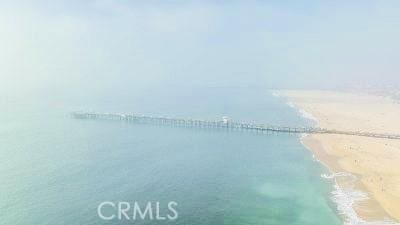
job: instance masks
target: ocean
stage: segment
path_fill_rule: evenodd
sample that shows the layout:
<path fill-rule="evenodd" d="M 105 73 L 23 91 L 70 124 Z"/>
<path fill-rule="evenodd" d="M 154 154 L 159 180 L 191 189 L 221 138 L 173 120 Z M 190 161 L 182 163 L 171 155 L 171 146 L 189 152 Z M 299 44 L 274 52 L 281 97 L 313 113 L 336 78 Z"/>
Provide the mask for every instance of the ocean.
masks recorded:
<path fill-rule="evenodd" d="M 91 110 L 101 112 L 117 112 L 185 118 L 220 119 L 225 116 L 235 120 L 282 125 L 305 126 L 311 123 L 295 109 L 287 105 L 284 98 L 273 96 L 269 89 L 241 87 L 173 87 L 160 90 L 151 90 L 141 95 L 98 96 L 94 98 L 57 98 L 29 101 L 3 103 L 0 115 L 0 213 L 0 225 L 49 225 L 146 224 L 209 225 L 223 224 L 236 225 L 252 224 L 285 225 L 336 225 L 343 224 L 332 198 L 333 181 L 320 177 L 327 171 L 301 143 L 298 134 L 263 134 L 246 132 L 161 126 L 129 123 L 113 121 L 78 120 L 70 118 L 69 113 L 76 110 Z M 102 202 L 121 203 L 137 203 L 142 206 L 149 202 L 161 205 L 161 214 L 166 213 L 166 204 L 171 201 L 176 203 L 177 218 L 173 220 L 115 218 L 110 220 L 104 220 L 99 217 L 98 208 Z M 114 212 L 110 206 L 105 212 L 108 216 Z"/>

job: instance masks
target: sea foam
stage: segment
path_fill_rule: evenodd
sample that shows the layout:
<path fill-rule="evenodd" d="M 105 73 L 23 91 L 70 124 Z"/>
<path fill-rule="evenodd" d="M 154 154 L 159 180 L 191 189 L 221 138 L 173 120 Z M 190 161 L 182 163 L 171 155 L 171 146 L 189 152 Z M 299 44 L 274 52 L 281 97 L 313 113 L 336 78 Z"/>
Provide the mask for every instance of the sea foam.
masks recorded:
<path fill-rule="evenodd" d="M 272 90 L 274 91 L 271 91 L 272 96 L 277 97 L 277 98 L 281 97 L 280 93 L 278 91 Z"/>
<path fill-rule="evenodd" d="M 325 179 L 330 179 L 334 180 L 334 189 L 331 193 L 331 199 L 336 205 L 339 214 L 343 217 L 344 221 L 344 225 L 400 225 L 400 224 L 393 221 L 388 218 L 381 221 L 366 221 L 359 217 L 355 211 L 354 207 L 357 202 L 363 201 L 369 199 L 368 194 L 359 190 L 352 188 L 343 188 L 339 186 L 337 182 L 337 178 L 341 177 L 345 177 L 354 183 L 358 178 L 354 175 L 347 172 L 337 172 L 339 173 L 327 174 L 321 174 L 321 177 Z M 286 104 L 290 107 L 297 110 L 300 115 L 308 121 L 314 126 L 318 124 L 318 120 L 310 113 L 296 106 L 293 102 L 287 101 Z M 276 97 L 282 97 L 276 92 L 272 92 L 272 95 Z M 300 137 L 300 141 L 301 140 L 308 135 L 303 133 Z M 313 155 L 314 160 L 318 161 L 326 166 L 324 163 L 319 160 Z"/>
<path fill-rule="evenodd" d="M 307 121 L 311 122 L 311 123 L 314 127 L 318 122 L 317 118 L 313 116 L 310 112 L 305 111 L 305 110 L 300 108 L 296 106 L 293 102 L 287 101 L 286 104 L 290 107 L 294 109 L 299 113 L 301 117 L 305 118 Z"/>
<path fill-rule="evenodd" d="M 339 213 L 344 219 L 344 225 L 399 225 L 399 224 L 387 218 L 383 220 L 379 221 L 366 221 L 359 217 L 355 211 L 354 207 L 357 202 L 368 200 L 369 198 L 368 194 L 359 190 L 352 188 L 343 188 L 338 185 L 336 178 L 341 177 L 347 177 L 354 181 L 358 179 L 357 177 L 350 173 L 344 172 L 337 172 L 339 173 L 328 174 L 322 174 L 321 177 L 327 179 L 334 179 L 335 184 L 334 185 L 334 190 L 330 193 L 332 194 L 331 198 L 333 202 L 337 205 L 337 209 Z"/>

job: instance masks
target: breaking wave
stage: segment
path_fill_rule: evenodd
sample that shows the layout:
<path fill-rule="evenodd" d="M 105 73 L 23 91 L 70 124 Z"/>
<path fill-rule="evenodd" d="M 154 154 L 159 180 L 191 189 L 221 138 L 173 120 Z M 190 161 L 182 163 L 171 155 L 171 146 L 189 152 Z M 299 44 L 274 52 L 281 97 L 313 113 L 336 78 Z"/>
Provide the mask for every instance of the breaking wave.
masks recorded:
<path fill-rule="evenodd" d="M 327 179 L 334 179 L 335 184 L 334 185 L 334 190 L 330 193 L 332 194 L 331 198 L 333 202 L 337 205 L 337 209 L 339 213 L 344 219 L 344 225 L 398 225 L 400 224 L 393 221 L 388 218 L 381 221 L 366 221 L 359 217 L 355 211 L 354 207 L 357 202 L 363 201 L 369 199 L 369 197 L 367 193 L 351 188 L 343 188 L 338 185 L 336 178 L 341 177 L 347 177 L 354 181 L 358 179 L 357 177 L 350 173 L 344 172 L 337 172 L 339 173 L 327 174 L 322 174 L 321 177 Z"/>

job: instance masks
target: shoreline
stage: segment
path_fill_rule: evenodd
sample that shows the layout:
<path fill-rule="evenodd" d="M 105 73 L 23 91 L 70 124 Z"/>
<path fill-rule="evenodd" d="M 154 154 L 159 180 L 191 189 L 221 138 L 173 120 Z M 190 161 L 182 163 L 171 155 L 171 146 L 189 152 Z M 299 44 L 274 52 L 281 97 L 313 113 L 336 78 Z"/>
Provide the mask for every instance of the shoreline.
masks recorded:
<path fill-rule="evenodd" d="M 312 134 L 305 137 L 301 137 L 300 141 L 313 155 L 318 162 L 328 169 L 329 174 L 320 174 L 323 179 L 332 180 L 333 188 L 330 198 L 336 205 L 336 209 L 339 215 L 342 219 L 345 225 L 398 225 L 383 209 L 368 193 L 368 191 L 362 184 L 359 177 L 351 172 L 345 171 L 339 166 L 337 162 L 338 158 L 327 154 L 319 141 Z"/>
<path fill-rule="evenodd" d="M 344 224 L 371 225 L 397 225 L 400 218 L 399 210 L 400 204 L 388 204 L 387 199 L 382 193 L 377 193 L 377 187 L 376 182 L 390 180 L 391 177 L 385 176 L 375 166 L 370 169 L 363 170 L 362 166 L 358 166 L 359 162 L 364 162 L 366 157 L 360 154 L 356 155 L 352 155 L 353 151 L 358 151 L 372 142 L 382 142 L 382 140 L 377 141 L 367 137 L 348 137 L 342 135 L 328 134 L 311 134 L 300 137 L 300 141 L 307 149 L 311 151 L 316 160 L 317 160 L 330 171 L 330 175 L 322 174 L 321 178 L 333 180 L 334 188 L 331 194 L 331 200 L 336 204 L 339 215 L 342 219 Z M 343 115 L 335 117 L 334 113 L 342 108 L 332 108 L 329 104 L 338 102 L 343 105 L 352 103 L 346 100 L 347 96 L 353 98 L 355 94 L 345 93 L 340 93 L 338 98 L 336 92 L 314 91 L 280 91 L 273 96 L 281 96 L 288 100 L 287 104 L 291 107 L 295 108 L 300 114 L 314 125 L 325 128 L 356 128 L 360 130 L 366 129 L 363 126 L 357 127 L 358 123 L 347 126 L 346 122 L 352 122 L 351 120 L 347 121 L 339 121 Z M 338 112 L 350 118 L 356 116 L 350 113 L 347 116 L 345 112 L 340 111 Z M 381 192 L 385 192 L 386 185 L 381 187 Z M 358 145 L 358 149 L 354 150 L 352 144 Z M 364 115 L 363 120 L 369 117 Z M 363 114 L 363 109 L 359 112 Z M 383 132 L 387 129 L 381 129 Z M 343 100 L 344 104 L 339 100 Z M 394 130 L 389 128 L 390 131 Z M 398 109 L 400 113 L 400 107 Z"/>

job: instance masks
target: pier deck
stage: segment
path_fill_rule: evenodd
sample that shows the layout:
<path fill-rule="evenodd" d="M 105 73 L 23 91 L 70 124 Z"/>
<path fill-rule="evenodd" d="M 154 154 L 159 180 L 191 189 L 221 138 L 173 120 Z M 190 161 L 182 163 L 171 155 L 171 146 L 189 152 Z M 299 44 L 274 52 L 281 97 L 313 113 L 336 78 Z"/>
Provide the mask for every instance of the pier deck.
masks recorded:
<path fill-rule="evenodd" d="M 114 120 L 146 124 L 153 124 L 175 126 L 195 128 L 207 128 L 224 129 L 263 132 L 297 133 L 302 134 L 333 134 L 348 135 L 369 137 L 376 138 L 396 139 L 400 139 L 400 135 L 396 134 L 390 134 L 355 131 L 346 131 L 332 130 L 315 127 L 300 127 L 278 126 L 263 124 L 248 123 L 244 122 L 225 120 L 212 121 L 208 120 L 172 118 L 168 117 L 159 117 L 140 115 L 132 114 L 110 113 L 75 112 L 70 115 L 76 119 L 110 120 Z"/>

